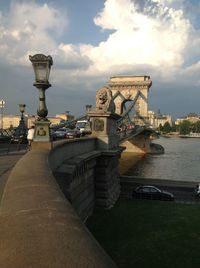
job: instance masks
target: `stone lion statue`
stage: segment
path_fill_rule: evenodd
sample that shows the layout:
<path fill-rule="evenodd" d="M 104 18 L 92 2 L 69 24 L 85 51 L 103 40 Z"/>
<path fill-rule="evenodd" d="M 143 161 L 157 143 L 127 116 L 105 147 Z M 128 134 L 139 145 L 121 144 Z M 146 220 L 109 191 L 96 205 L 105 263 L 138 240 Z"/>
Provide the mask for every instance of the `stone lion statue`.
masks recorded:
<path fill-rule="evenodd" d="M 112 93 L 108 86 L 107 88 L 106 86 L 104 87 L 99 89 L 96 93 L 96 108 L 99 110 L 103 110 L 105 112 L 107 111 L 114 112 L 114 107 L 112 97 Z"/>

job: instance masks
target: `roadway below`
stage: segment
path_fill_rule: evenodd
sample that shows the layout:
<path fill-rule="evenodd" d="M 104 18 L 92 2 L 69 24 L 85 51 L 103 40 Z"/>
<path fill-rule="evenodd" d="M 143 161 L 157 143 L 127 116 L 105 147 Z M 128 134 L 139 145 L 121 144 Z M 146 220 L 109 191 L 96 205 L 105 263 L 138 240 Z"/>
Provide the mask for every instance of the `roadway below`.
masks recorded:
<path fill-rule="evenodd" d="M 152 185 L 157 187 L 162 190 L 165 190 L 170 192 L 174 195 L 175 201 L 175 202 L 179 203 L 190 204 L 200 204 L 200 198 L 195 195 L 194 191 L 197 183 L 196 182 L 178 181 L 173 181 L 158 179 L 145 178 L 141 178 L 130 176 L 120 176 L 121 184 L 121 197 L 124 198 L 132 198 L 132 192 L 137 186 L 144 185 Z"/>
<path fill-rule="evenodd" d="M 1 202 L 3 191 L 10 173 L 12 169 L 20 158 L 26 153 L 26 148 L 23 144 L 20 149 L 14 144 L 9 147 L 9 152 L 8 149 L 8 145 L 6 144 L 0 144 L 0 200 Z"/>

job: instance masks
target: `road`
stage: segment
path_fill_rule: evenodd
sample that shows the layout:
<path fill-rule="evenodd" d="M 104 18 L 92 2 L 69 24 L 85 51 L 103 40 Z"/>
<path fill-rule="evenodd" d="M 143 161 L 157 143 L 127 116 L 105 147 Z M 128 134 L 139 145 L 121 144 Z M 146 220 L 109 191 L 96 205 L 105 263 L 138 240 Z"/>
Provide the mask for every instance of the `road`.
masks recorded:
<path fill-rule="evenodd" d="M 122 193 L 121 196 L 125 198 L 132 198 L 132 193 L 133 189 L 140 185 L 153 185 L 161 189 L 161 190 L 165 190 L 170 192 L 174 195 L 175 201 L 175 202 L 179 203 L 192 204 L 200 204 L 200 198 L 195 196 L 194 190 L 196 186 L 196 182 L 176 181 L 171 181 L 159 179 L 141 178 L 129 176 L 122 176 L 120 177 L 121 181 L 121 189 Z"/>
<path fill-rule="evenodd" d="M 22 148 L 21 146 L 20 150 L 14 145 L 12 145 L 9 149 L 9 153 L 8 150 L 8 145 L 4 144 L 0 144 L 0 200 L 1 200 L 4 188 L 10 173 L 12 169 L 20 158 L 26 153 L 26 148 L 24 147 Z"/>

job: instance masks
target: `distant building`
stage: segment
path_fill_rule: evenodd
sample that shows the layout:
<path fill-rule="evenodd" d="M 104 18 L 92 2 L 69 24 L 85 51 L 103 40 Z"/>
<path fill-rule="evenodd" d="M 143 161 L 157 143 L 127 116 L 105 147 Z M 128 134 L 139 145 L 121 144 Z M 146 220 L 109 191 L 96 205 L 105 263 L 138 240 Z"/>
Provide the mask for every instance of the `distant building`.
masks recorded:
<path fill-rule="evenodd" d="M 34 125 L 34 123 L 37 118 L 38 117 L 33 115 L 31 116 L 29 115 L 27 120 L 27 124 L 26 124 L 29 129 L 32 125 Z M 59 117 L 48 117 L 48 119 L 51 123 L 53 125 L 57 125 L 57 124 L 61 123 L 61 122 L 63 119 Z"/>
<path fill-rule="evenodd" d="M 196 123 L 196 122 L 200 121 L 200 117 L 195 113 L 189 113 L 188 115 L 183 117 L 179 118 L 176 119 L 175 124 L 178 125 L 184 121 L 186 120 L 192 123 Z"/>
<path fill-rule="evenodd" d="M 74 120 L 74 116 L 69 114 L 70 113 L 62 113 L 60 114 L 56 114 L 56 118 L 62 118 L 60 119 L 68 121 L 69 119 L 69 121 Z"/>
<path fill-rule="evenodd" d="M 160 113 L 156 113 L 152 111 L 148 111 L 149 122 L 152 127 L 156 129 L 159 128 L 160 124 L 162 127 L 167 121 L 172 127 L 172 117 L 169 115 L 163 115 L 159 112 Z"/>
<path fill-rule="evenodd" d="M 16 128 L 19 124 L 19 122 L 21 118 L 19 115 L 4 115 L 3 118 L 3 129 L 9 129 Z M 27 121 L 25 116 L 24 120 L 25 118 L 25 122 L 27 125 Z M 2 126 L 1 127 L 2 129 Z"/>
<path fill-rule="evenodd" d="M 21 119 L 21 116 L 19 115 L 4 115 L 3 118 L 3 129 L 6 129 L 15 128 L 19 126 L 19 123 Z M 54 117 L 48 117 L 48 119 L 51 123 L 52 125 L 56 125 L 60 123 L 64 120 L 73 120 L 74 118 L 74 116 L 70 115 L 69 114 L 66 118 L 66 114 L 60 114 L 61 115 L 57 115 Z M 33 115 L 26 115 L 25 113 L 24 118 L 25 124 L 29 129 L 33 124 L 34 126 L 34 123 L 37 118 L 37 116 Z M 65 117 L 63 116 L 65 115 Z M 66 119 L 67 118 L 69 119 Z M 2 129 L 2 126 L 1 127 Z"/>

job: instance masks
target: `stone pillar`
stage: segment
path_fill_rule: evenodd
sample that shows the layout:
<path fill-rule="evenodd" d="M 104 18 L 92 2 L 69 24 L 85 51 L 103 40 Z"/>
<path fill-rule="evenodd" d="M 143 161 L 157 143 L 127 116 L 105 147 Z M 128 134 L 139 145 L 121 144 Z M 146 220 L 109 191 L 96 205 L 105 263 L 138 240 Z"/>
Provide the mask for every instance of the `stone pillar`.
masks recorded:
<path fill-rule="evenodd" d="M 120 193 L 120 181 L 118 169 L 119 161 L 118 161 L 121 155 L 121 153 L 123 149 L 119 148 L 115 150 L 106 151 L 102 152 L 101 156 L 99 157 L 98 157 L 96 166 L 95 171 L 95 190 L 96 206 L 107 208 L 107 209 L 112 207 L 115 203 L 119 197 Z"/>
<path fill-rule="evenodd" d="M 120 116 L 114 113 L 107 111 L 108 112 L 104 112 L 101 110 L 94 110 L 96 111 L 91 111 L 88 113 L 88 117 L 89 115 L 92 126 L 92 135 L 98 138 L 97 145 L 97 149 L 102 150 L 109 150 L 114 148 L 118 148 L 119 144 L 119 137 L 116 130 L 117 130 L 117 121 L 120 117 Z"/>
<path fill-rule="evenodd" d="M 108 208 L 112 207 L 117 200 L 120 194 L 120 184 L 118 168 L 118 160 L 120 156 L 123 149 L 119 145 L 119 137 L 117 133 L 117 120 L 120 116 L 109 111 L 96 110 L 88 112 L 92 125 L 92 135 L 97 137 L 97 150 L 101 150 L 101 156 L 98 157 L 96 166 L 95 171 L 95 191 L 96 205 L 101 207 Z"/>

